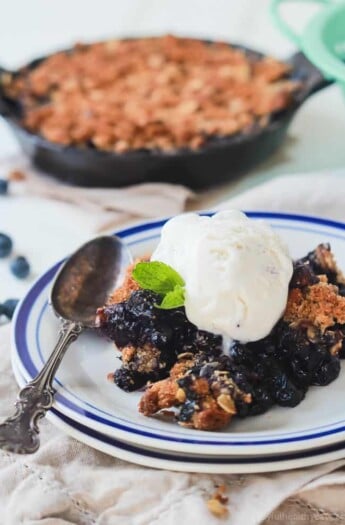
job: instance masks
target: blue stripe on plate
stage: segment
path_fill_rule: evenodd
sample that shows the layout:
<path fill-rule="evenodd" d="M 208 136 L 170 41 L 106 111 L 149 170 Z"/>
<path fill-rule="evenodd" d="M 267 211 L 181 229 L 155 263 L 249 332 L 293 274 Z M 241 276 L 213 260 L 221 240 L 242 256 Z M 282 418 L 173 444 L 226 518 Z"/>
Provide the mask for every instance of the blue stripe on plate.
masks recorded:
<path fill-rule="evenodd" d="M 341 230 L 345 230 L 345 224 L 341 222 L 307 215 L 271 212 L 251 211 L 246 211 L 246 216 L 253 218 L 271 219 L 300 221 L 315 224 L 336 228 Z M 157 221 L 148 222 L 130 227 L 115 233 L 122 238 L 139 233 L 148 229 L 159 228 L 163 226 L 171 217 L 167 217 L 167 218 Z M 212 216 L 215 212 L 204 212 L 200 214 L 202 215 Z"/>
<path fill-rule="evenodd" d="M 272 455 L 264 455 L 239 458 L 233 457 L 180 456 L 173 453 L 166 454 L 158 451 L 145 449 L 136 446 L 116 439 L 89 428 L 69 418 L 55 409 L 51 411 L 60 419 L 73 428 L 86 435 L 99 441 L 120 449 L 140 455 L 153 458 L 193 464 L 194 463 L 209 464 L 264 464 L 270 462 L 274 463 L 288 460 L 303 459 L 308 457 L 312 457 L 329 453 L 345 449 L 345 441 L 335 444 L 322 447 L 313 448 L 312 450 L 284 454 Z"/>

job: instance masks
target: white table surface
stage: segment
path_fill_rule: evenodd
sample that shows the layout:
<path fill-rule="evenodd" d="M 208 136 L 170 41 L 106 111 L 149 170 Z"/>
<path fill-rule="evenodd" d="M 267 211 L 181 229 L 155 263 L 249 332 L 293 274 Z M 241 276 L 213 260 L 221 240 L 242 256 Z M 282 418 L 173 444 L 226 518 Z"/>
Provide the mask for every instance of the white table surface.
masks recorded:
<path fill-rule="evenodd" d="M 0 38 L 0 64 L 8 68 L 15 68 L 35 57 L 53 50 L 65 47 L 77 40 L 89 41 L 113 36 L 153 34 L 170 32 L 180 34 L 223 39 L 243 43 L 280 57 L 286 57 L 294 51 L 293 46 L 284 39 L 272 25 L 268 13 L 268 0 L 158 0 L 99 0 L 95 2 L 78 0 L 53 2 L 42 0 L 13 0 L 3 3 Z M 244 189 L 281 174 L 341 168 L 345 166 L 345 102 L 337 86 L 331 86 L 310 98 L 303 106 L 293 122 L 284 146 L 266 162 L 238 180 L 202 194 L 202 207 L 210 206 Z M 74 219 L 71 209 L 66 205 L 21 198 L 0 198 L 0 231 L 7 231 L 14 237 L 16 253 L 28 255 L 33 267 L 32 279 L 58 258 L 66 254 L 91 234 L 88 224 Z M 10 296 L 21 296 L 32 280 L 19 281 L 11 276 L 8 270 L 8 260 L 0 260 L 0 301 Z M 18 147 L 4 122 L 0 120 L 0 158 L 18 152 Z M 294 6 L 287 12 L 289 19 L 299 20 L 299 27 L 303 24 L 310 12 L 310 7 L 303 4 Z"/>

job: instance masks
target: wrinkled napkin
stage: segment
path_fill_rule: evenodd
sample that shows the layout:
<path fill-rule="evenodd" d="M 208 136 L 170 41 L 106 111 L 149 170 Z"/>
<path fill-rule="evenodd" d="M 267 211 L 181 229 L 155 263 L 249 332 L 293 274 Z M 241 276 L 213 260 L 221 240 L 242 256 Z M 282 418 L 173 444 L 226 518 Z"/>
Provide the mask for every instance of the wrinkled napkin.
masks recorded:
<path fill-rule="evenodd" d="M 30 196 L 59 201 L 70 204 L 78 208 L 78 215 L 83 212 L 87 215 L 88 224 L 92 219 L 92 227 L 94 232 L 98 232 L 112 229 L 117 226 L 138 220 L 142 218 L 150 218 L 160 216 L 169 216 L 180 212 L 185 208 L 186 202 L 194 197 L 193 192 L 183 186 L 164 183 L 148 183 L 135 185 L 122 188 L 86 188 L 63 184 L 53 177 L 43 176 L 38 170 L 33 167 L 25 157 L 18 156 L 0 159 L 0 173 L 6 174 L 14 171 L 24 173 L 25 179 L 11 183 L 11 194 L 18 196 Z"/>
<path fill-rule="evenodd" d="M 222 523 L 233 525 L 275 524 L 280 525 L 314 523 L 338 524 L 345 523 L 345 459 L 308 468 L 285 472 L 251 475 L 215 475 L 182 473 L 146 468 L 110 457 L 68 437 L 44 419 L 41 425 L 42 446 L 34 456 L 21 457 L 0 451 L 0 522 L 5 525 L 64 525 L 71 524 L 92 525 L 172 525 L 178 523 L 197 523 L 201 525 L 214 525 Z M 236 207 L 240 208 L 311 213 L 344 220 L 345 172 L 286 176 L 254 188 L 220 205 L 220 208 Z M 10 325 L 0 326 L 0 418 L 8 415 L 17 390 L 10 363 Z M 220 519 L 208 512 L 206 503 L 214 491 L 216 485 L 225 485 L 228 489 L 228 516 Z M 88 190 L 75 189 L 79 205 L 84 206 L 84 192 L 93 203 L 94 209 L 102 210 L 102 194 Z M 129 190 L 105 190 L 110 203 L 120 191 L 123 202 Z M 172 198 L 174 194 L 189 195 L 183 188 L 168 188 Z M 49 196 L 44 188 L 41 196 L 56 198 L 55 189 Z M 181 210 L 186 200 L 177 198 Z M 132 198 L 136 198 L 136 187 L 132 187 Z M 95 231 L 101 224 L 95 221 Z M 167 194 L 163 191 L 163 202 Z"/>

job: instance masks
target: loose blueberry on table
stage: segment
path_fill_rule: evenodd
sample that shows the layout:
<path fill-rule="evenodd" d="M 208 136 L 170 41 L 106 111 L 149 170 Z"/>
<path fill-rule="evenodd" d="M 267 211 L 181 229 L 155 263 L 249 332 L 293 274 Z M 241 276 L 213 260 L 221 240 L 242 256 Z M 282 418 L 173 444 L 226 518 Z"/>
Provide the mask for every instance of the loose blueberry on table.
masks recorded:
<path fill-rule="evenodd" d="M 24 256 L 17 256 L 10 264 L 10 268 L 14 276 L 15 276 L 20 279 L 24 279 L 29 275 L 30 271 L 30 266 L 27 260 Z"/>
<path fill-rule="evenodd" d="M 0 195 L 7 195 L 8 191 L 8 181 L 6 179 L 2 178 L 0 178 Z"/>
<path fill-rule="evenodd" d="M 3 258 L 8 256 L 12 253 L 13 243 L 11 239 L 8 235 L 4 233 L 0 233 L 0 258 Z"/>
<path fill-rule="evenodd" d="M 16 299 L 10 298 L 12 299 L 8 299 L 2 304 L 0 304 L 0 316 L 2 315 L 6 316 L 8 320 L 11 320 L 14 314 L 14 312 L 16 308 L 19 301 L 20 300 Z"/>
<path fill-rule="evenodd" d="M 19 301 L 18 299 L 14 299 L 10 298 L 12 299 L 7 299 L 2 305 L 0 302 L 0 320 L 1 322 L 6 321 L 6 322 L 10 321 L 13 317 L 16 308 Z"/>

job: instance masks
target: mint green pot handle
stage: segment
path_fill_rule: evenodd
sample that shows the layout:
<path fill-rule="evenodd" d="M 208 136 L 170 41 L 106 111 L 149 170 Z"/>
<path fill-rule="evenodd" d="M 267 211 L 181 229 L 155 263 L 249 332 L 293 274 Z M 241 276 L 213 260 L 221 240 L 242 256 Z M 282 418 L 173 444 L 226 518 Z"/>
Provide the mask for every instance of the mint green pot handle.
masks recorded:
<path fill-rule="evenodd" d="M 301 38 L 287 23 L 282 17 L 280 11 L 280 5 L 284 3 L 296 3 L 296 0 L 272 0 L 270 6 L 270 13 L 273 20 L 275 24 L 280 31 L 284 35 L 291 41 L 299 47 L 300 47 Z M 298 0 L 304 3 L 316 3 L 326 5 L 333 5 L 337 3 L 335 0 Z"/>

